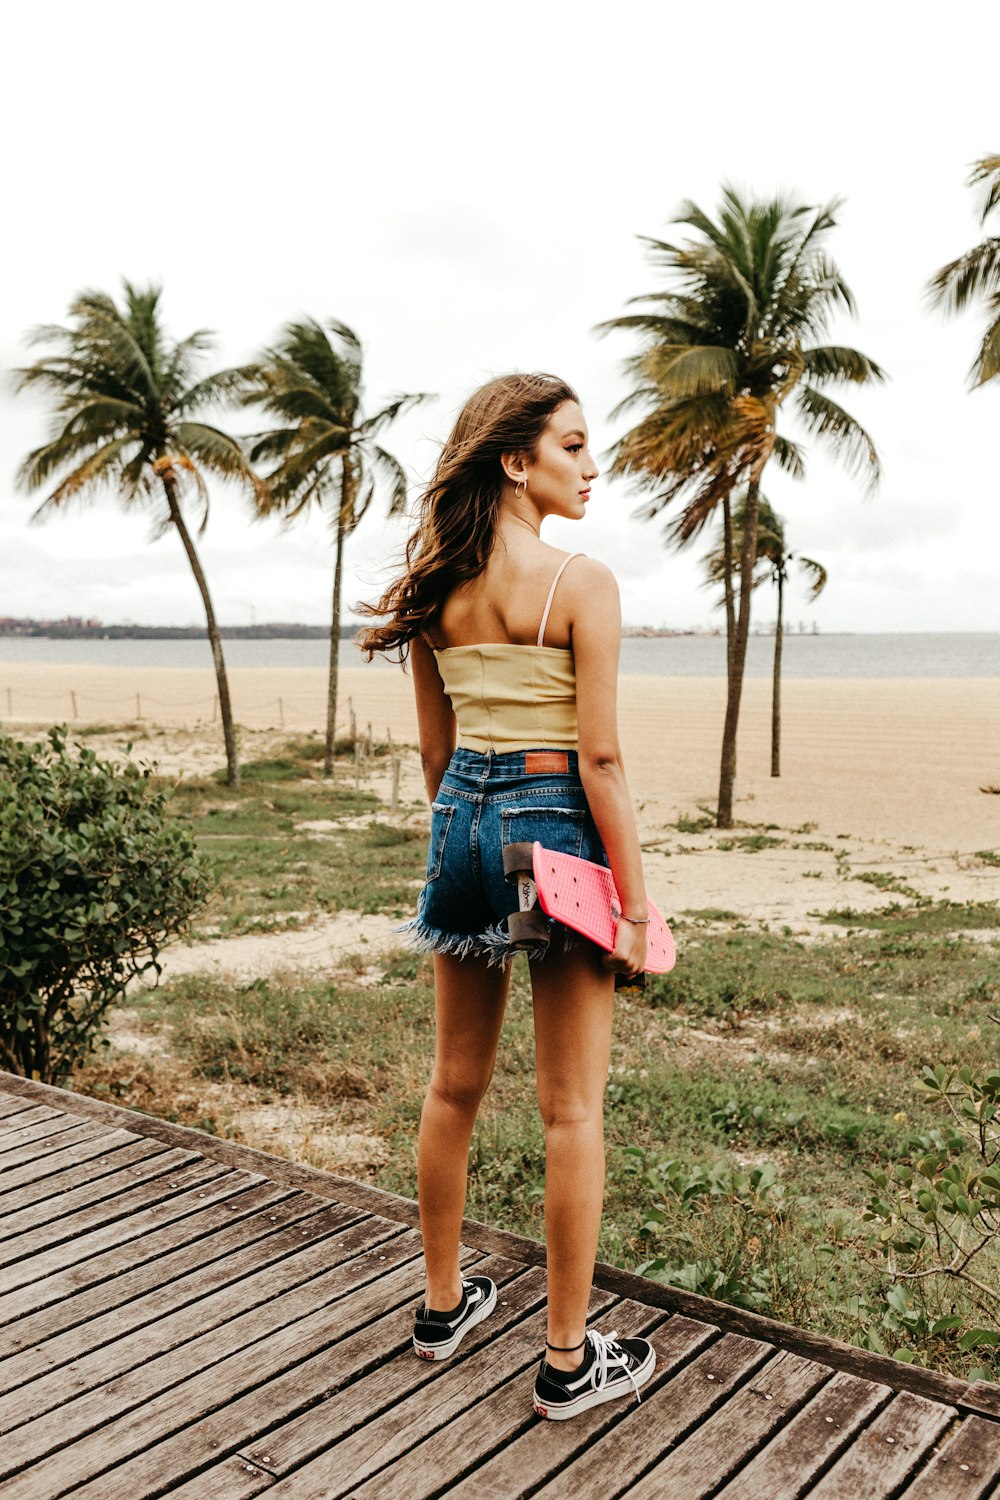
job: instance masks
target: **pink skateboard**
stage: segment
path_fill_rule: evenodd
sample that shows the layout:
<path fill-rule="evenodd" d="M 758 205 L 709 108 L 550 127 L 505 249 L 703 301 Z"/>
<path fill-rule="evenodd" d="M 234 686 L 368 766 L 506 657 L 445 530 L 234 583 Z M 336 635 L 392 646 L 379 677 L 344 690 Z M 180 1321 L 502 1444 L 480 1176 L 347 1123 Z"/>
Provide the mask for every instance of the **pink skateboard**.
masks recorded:
<path fill-rule="evenodd" d="M 520 909 L 507 920 L 512 946 L 528 946 L 549 941 L 545 915 L 582 934 L 607 951 L 612 951 L 621 910 L 611 871 L 602 865 L 544 848 L 537 840 L 534 844 L 513 844 L 504 849 L 504 867 L 506 876 L 517 883 Z M 649 901 L 648 914 L 646 971 L 662 974 L 673 969 L 676 957 L 674 941 L 667 925 L 657 908 Z"/>

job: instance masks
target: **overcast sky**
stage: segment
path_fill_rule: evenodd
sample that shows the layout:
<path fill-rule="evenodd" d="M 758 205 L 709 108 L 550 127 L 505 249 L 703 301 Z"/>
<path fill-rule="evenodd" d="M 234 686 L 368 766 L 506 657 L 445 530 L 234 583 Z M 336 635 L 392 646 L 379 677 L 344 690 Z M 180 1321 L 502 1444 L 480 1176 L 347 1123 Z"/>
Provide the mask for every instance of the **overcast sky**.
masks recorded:
<path fill-rule="evenodd" d="M 363 339 L 369 410 L 402 390 L 436 394 L 385 436 L 419 490 L 464 396 L 486 377 L 513 368 L 557 371 L 580 390 L 598 459 L 623 428 L 607 415 L 624 393 L 625 334 L 597 339 L 592 328 L 659 283 L 636 236 L 670 237 L 669 220 L 686 197 L 713 213 L 724 180 L 766 196 L 784 188 L 806 204 L 845 198 L 829 246 L 857 299 L 858 316 L 833 330 L 888 370 L 889 384 L 842 397 L 879 445 L 885 480 L 873 499 L 811 443 L 805 483 L 766 473 L 765 490 L 785 520 L 790 544 L 829 568 L 828 590 L 814 605 L 796 587 L 789 614 L 831 630 L 998 630 L 1000 385 L 970 394 L 966 382 L 985 314 L 949 320 L 927 310 L 922 289 L 935 270 L 984 236 L 966 178 L 974 159 L 1000 150 L 994 63 L 995 6 L 973 0 L 954 16 L 935 5 L 731 3 L 675 8 L 642 1 L 379 4 L 177 0 L 170 6 L 56 3 L 13 10 L 6 23 L 9 65 L 2 93 L 6 216 L 0 359 L 6 370 L 31 358 L 22 337 L 31 324 L 63 321 L 74 293 L 87 286 L 118 293 L 121 279 L 161 281 L 168 331 L 216 330 L 218 365 L 250 357 L 292 316 L 338 317 Z M 0 615 L 94 615 L 105 621 L 200 623 L 200 603 L 176 534 L 152 541 L 149 515 L 122 513 L 113 498 L 30 526 L 37 499 L 14 492 L 18 463 L 46 434 L 46 408 L 35 395 L 14 396 L 8 380 L 0 397 Z M 326 620 L 330 590 L 330 540 L 319 518 L 290 530 L 248 521 L 245 501 L 219 487 L 201 547 L 221 620 Z M 702 546 L 682 556 L 664 548 L 658 525 L 631 521 L 636 495 L 599 479 L 584 523 L 552 522 L 549 540 L 605 558 L 619 575 L 626 621 L 684 628 L 719 623 L 698 575 Z M 378 592 L 405 534 L 374 515 L 351 542 L 345 602 Z"/>

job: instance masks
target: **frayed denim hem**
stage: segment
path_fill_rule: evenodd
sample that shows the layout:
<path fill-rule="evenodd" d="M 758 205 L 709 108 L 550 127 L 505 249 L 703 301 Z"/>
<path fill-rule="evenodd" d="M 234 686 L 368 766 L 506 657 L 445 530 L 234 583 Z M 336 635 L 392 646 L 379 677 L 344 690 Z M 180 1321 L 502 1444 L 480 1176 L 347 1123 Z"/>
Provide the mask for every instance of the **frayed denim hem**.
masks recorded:
<path fill-rule="evenodd" d="M 448 953 L 460 959 L 472 958 L 485 960 L 490 967 L 506 968 L 517 953 L 523 952 L 530 961 L 541 961 L 553 950 L 554 944 L 533 944 L 527 947 L 512 947 L 504 926 L 501 922 L 477 934 L 450 933 L 432 927 L 419 916 L 393 930 L 401 935 L 408 946 L 419 952 Z M 580 942 L 579 935 L 560 923 L 550 920 L 550 932 L 554 940 L 560 931 L 563 936 L 562 951 L 568 951 Z"/>

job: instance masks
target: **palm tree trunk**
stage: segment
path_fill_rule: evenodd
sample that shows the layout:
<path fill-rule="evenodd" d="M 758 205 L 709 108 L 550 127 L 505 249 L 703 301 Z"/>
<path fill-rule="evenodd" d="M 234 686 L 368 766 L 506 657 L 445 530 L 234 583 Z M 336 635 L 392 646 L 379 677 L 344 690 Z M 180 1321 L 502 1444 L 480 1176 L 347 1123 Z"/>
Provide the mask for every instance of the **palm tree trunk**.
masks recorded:
<path fill-rule="evenodd" d="M 161 476 L 165 491 L 171 520 L 178 532 L 196 581 L 203 603 L 217 682 L 220 712 L 223 728 L 227 765 L 227 785 L 234 787 L 239 786 L 240 774 L 237 743 L 227 676 L 219 632 L 206 579 L 191 536 L 186 526 L 180 509 L 175 478 L 168 472 Z"/>
<path fill-rule="evenodd" d="M 335 753 L 335 733 L 338 691 L 342 572 L 344 545 L 354 510 L 354 473 L 349 458 L 345 453 L 342 462 L 341 497 L 338 517 L 330 639 L 330 655 L 324 771 L 327 777 L 333 776 Z"/>
<path fill-rule="evenodd" d="M 722 500 L 723 522 L 724 590 L 726 626 L 727 681 L 731 681 L 735 630 L 735 613 L 733 583 L 733 547 L 732 516 L 729 495 Z"/>
<path fill-rule="evenodd" d="M 783 636 L 783 605 L 784 557 L 776 569 L 778 598 L 773 670 L 771 742 L 771 777 L 780 777 L 781 708 L 780 703 Z"/>
<path fill-rule="evenodd" d="M 740 585 L 739 610 L 733 644 L 721 757 L 717 826 L 721 828 L 733 827 L 733 796 L 736 767 L 736 742 L 750 619 L 750 608 L 755 560 L 760 479 L 759 473 L 749 484 L 746 499 L 740 565 Z"/>

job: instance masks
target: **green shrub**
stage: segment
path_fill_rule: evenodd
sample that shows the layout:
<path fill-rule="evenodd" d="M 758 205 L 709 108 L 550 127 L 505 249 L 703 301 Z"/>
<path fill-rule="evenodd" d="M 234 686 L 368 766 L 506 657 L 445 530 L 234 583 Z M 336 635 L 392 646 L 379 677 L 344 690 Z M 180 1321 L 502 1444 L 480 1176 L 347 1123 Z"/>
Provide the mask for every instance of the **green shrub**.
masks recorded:
<path fill-rule="evenodd" d="M 873 1186 L 864 1219 L 873 1225 L 871 1244 L 885 1260 L 886 1326 L 914 1341 L 917 1349 L 904 1349 L 897 1358 L 920 1360 L 919 1343 L 932 1338 L 952 1337 L 962 1352 L 1000 1350 L 1000 1289 L 996 1276 L 1000 1231 L 1000 1069 L 975 1069 L 938 1063 L 922 1068 L 921 1083 L 926 1094 L 948 1117 L 948 1129 L 910 1139 L 908 1156 L 865 1174 Z M 969 1293 L 983 1323 L 956 1314 L 953 1293 L 956 1283 Z M 972 1372 L 973 1377 L 995 1379 L 994 1368 L 985 1363 Z"/>
<path fill-rule="evenodd" d="M 61 1084 L 95 1044 L 106 1012 L 136 975 L 158 967 L 158 954 L 169 939 L 185 929 L 192 914 L 209 896 L 207 865 L 195 853 L 192 835 L 166 813 L 166 796 L 151 785 L 151 768 L 102 762 L 86 747 L 67 750 L 65 728 L 53 728 L 46 743 L 28 744 L 0 735 L 0 1064 L 12 1072 Z"/>

